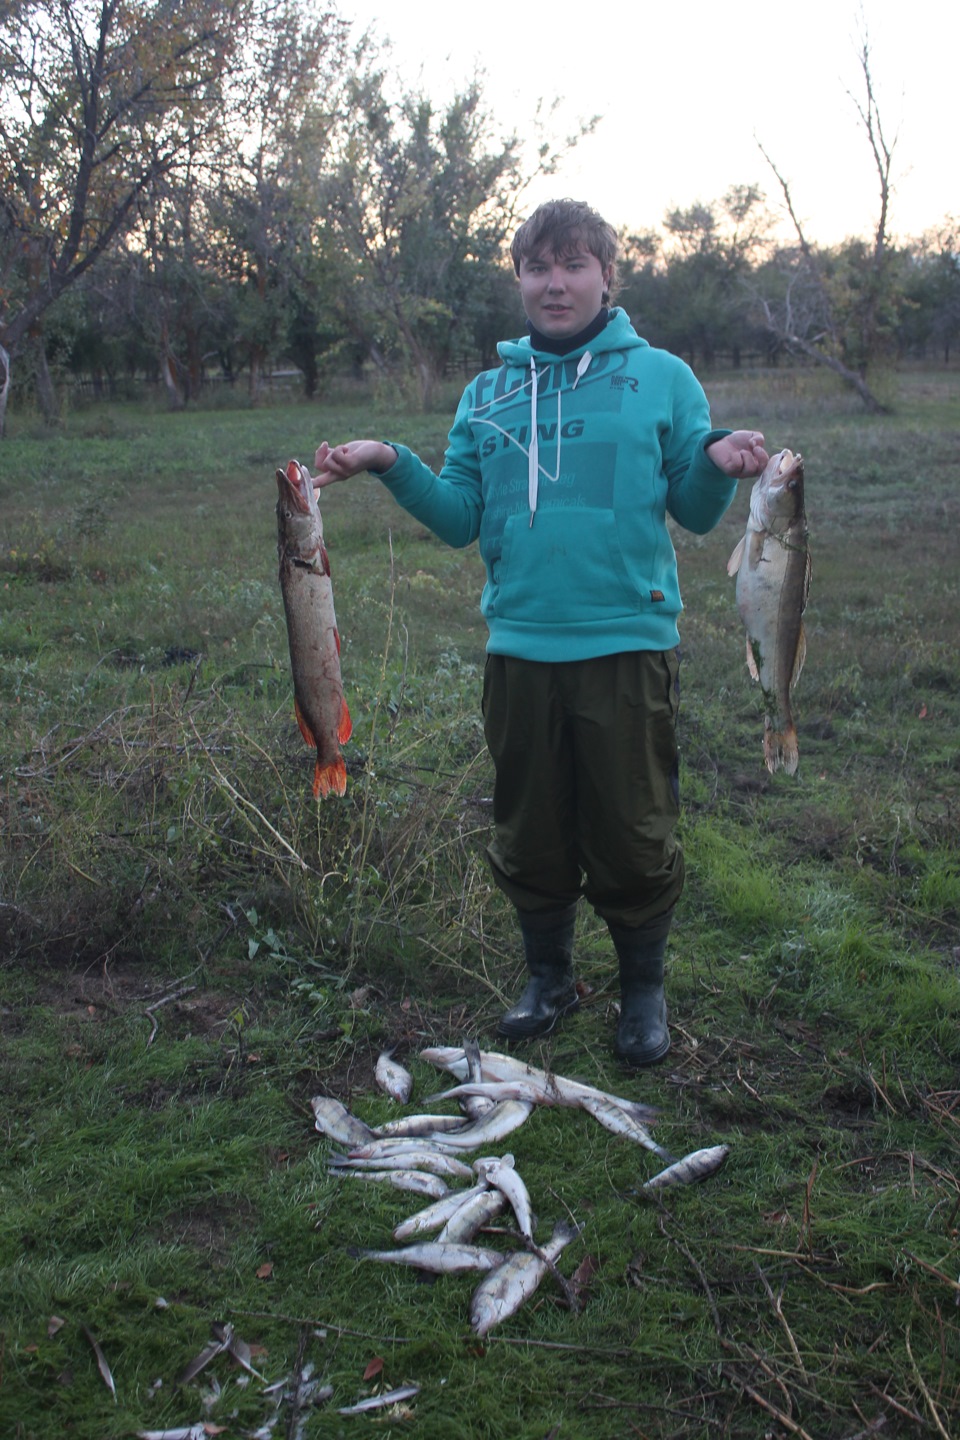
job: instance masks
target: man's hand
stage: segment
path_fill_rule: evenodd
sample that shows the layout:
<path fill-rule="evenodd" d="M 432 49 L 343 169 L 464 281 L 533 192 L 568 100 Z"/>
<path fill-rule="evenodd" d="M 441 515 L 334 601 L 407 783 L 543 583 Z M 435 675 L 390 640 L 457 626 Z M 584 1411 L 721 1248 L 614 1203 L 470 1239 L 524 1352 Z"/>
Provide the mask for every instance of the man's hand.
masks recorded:
<path fill-rule="evenodd" d="M 732 478 L 753 478 L 761 473 L 769 458 L 765 448 L 764 435 L 759 432 L 740 430 L 732 433 L 707 447 L 706 454 L 719 469 Z"/>
<path fill-rule="evenodd" d="M 315 463 L 317 474 L 311 479 L 315 489 L 320 489 L 329 484 L 348 479 L 362 472 L 383 473 L 396 463 L 397 453 L 392 447 L 381 442 L 372 440 L 354 440 L 332 448 L 324 440 L 316 450 Z"/>

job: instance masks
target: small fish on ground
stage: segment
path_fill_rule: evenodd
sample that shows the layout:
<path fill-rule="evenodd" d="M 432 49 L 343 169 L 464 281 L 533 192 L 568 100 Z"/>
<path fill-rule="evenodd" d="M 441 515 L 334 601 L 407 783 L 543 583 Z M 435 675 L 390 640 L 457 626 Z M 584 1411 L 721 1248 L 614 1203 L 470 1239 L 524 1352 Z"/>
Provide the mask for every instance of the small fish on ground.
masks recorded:
<path fill-rule="evenodd" d="M 430 1173 L 404 1169 L 382 1170 L 340 1170 L 332 1172 L 343 1178 L 361 1181 L 388 1183 L 401 1190 L 408 1191 L 434 1199 L 440 1199 L 448 1194 L 450 1188 L 441 1177 Z"/>
<path fill-rule="evenodd" d="M 441 1134 L 448 1131 L 454 1132 L 463 1130 L 468 1123 L 463 1114 L 453 1115 L 441 1115 L 420 1114 L 397 1118 L 372 1128 L 372 1134 L 378 1138 L 415 1138 Z"/>
<path fill-rule="evenodd" d="M 676 1157 L 656 1142 L 642 1123 L 634 1118 L 630 1112 L 621 1106 L 594 1096 L 583 1096 L 580 1102 L 581 1108 L 589 1114 L 612 1133 L 640 1144 L 668 1162 L 672 1162 Z"/>
<path fill-rule="evenodd" d="M 398 1102 L 404 1104 L 409 1100 L 413 1084 L 413 1077 L 404 1067 L 392 1059 L 392 1050 L 380 1054 L 375 1067 L 375 1078 L 378 1085 L 385 1093 Z"/>
<path fill-rule="evenodd" d="M 534 1102 L 511 1099 L 505 1099 L 500 1101 L 489 1110 L 460 1130 L 438 1134 L 433 1137 L 436 1143 L 447 1151 L 471 1150 L 489 1145 L 501 1140 L 521 1126 L 534 1110 Z"/>
<path fill-rule="evenodd" d="M 378 1409 L 398 1404 L 403 1401 L 414 1397 L 420 1392 L 420 1387 L 416 1385 L 408 1385 L 370 1397 L 354 1405 L 340 1408 L 337 1413 L 344 1416 L 366 1413 Z"/>
<path fill-rule="evenodd" d="M 495 1326 L 515 1313 L 536 1290 L 565 1247 L 580 1233 L 579 1227 L 569 1222 L 564 1221 L 557 1224 L 550 1240 L 541 1250 L 517 1251 L 480 1283 L 473 1295 L 470 1305 L 470 1317 L 472 1328 L 478 1336 L 483 1337 Z"/>
<path fill-rule="evenodd" d="M 685 1185 L 698 1182 L 715 1173 L 725 1161 L 729 1153 L 729 1147 L 720 1145 L 696 1150 L 676 1161 L 647 1180 L 642 1187 L 643 1190 L 654 1190 L 677 1185 Z"/>
<path fill-rule="evenodd" d="M 415 1236 L 441 1230 L 455 1213 L 474 1198 L 488 1192 L 485 1182 L 481 1182 L 465 1190 L 451 1193 L 411 1216 L 397 1225 L 393 1232 L 394 1239 L 401 1242 L 411 1239 Z"/>
<path fill-rule="evenodd" d="M 341 1102 L 331 1097 L 317 1096 L 310 1100 L 317 1130 L 341 1144 L 354 1145 L 364 1144 L 373 1138 L 371 1130 L 361 1121 L 352 1115 Z"/>
<path fill-rule="evenodd" d="M 420 1148 L 405 1150 L 389 1155 L 378 1155 L 370 1157 L 330 1156 L 329 1168 L 334 1171 L 379 1170 L 411 1170 L 422 1171 L 454 1179 L 473 1178 L 473 1170 L 456 1157 Z"/>
<path fill-rule="evenodd" d="M 507 1207 L 507 1198 L 500 1189 L 483 1189 L 456 1209 L 437 1236 L 438 1243 L 471 1243 L 482 1229 L 500 1216 Z"/>
<path fill-rule="evenodd" d="M 798 738 L 791 705 L 791 691 L 801 673 L 807 648 L 802 616 L 809 596 L 811 565 L 804 501 L 804 466 L 802 456 L 785 449 L 773 455 L 753 487 L 746 530 L 727 564 L 728 575 L 737 575 L 736 593 L 738 609 L 746 629 L 746 652 L 749 675 L 761 685 L 765 708 L 763 750 L 765 763 L 771 773 L 782 767 L 790 776 L 797 771 L 799 760 Z"/>
<path fill-rule="evenodd" d="M 467 1244 L 441 1243 L 434 1241 L 425 1241 L 389 1250 L 364 1250 L 350 1251 L 356 1258 L 411 1267 L 437 1274 L 458 1274 L 476 1270 L 490 1271 L 496 1268 L 504 1262 L 504 1255 L 499 1251 Z"/>
<path fill-rule="evenodd" d="M 315 798 L 345 794 L 347 773 L 340 747 L 350 739 L 352 724 L 342 685 L 340 661 L 340 639 L 335 616 L 329 559 L 324 543 L 322 522 L 310 474 L 297 460 L 290 460 L 286 468 L 276 470 L 279 579 L 284 608 L 294 688 L 295 714 L 305 742 L 317 751 L 313 790 Z"/>
<path fill-rule="evenodd" d="M 490 1186 L 500 1190 L 512 1208 L 521 1233 L 532 1240 L 535 1224 L 529 1193 L 522 1179 L 514 1167 L 512 1156 L 508 1164 L 498 1159 L 492 1161 L 484 1159 L 477 1161 L 474 1168 L 479 1176 Z"/>

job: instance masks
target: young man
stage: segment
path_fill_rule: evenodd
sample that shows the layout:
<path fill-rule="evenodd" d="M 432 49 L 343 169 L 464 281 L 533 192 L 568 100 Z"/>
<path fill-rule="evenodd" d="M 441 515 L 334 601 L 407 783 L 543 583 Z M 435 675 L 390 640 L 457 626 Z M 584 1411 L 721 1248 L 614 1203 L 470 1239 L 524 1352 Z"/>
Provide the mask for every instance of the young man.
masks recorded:
<path fill-rule="evenodd" d="M 495 765 L 494 838 L 488 852 L 496 883 L 516 907 L 529 977 L 524 993 L 499 1021 L 499 1032 L 513 1040 L 543 1035 L 578 1004 L 572 955 L 576 905 L 582 894 L 608 926 L 619 962 L 621 1009 L 615 1046 L 618 1057 L 630 1066 L 656 1063 L 669 1051 L 664 985 L 664 955 L 671 920 L 683 883 L 683 857 L 673 833 L 678 814 L 676 719 L 678 699 L 677 619 L 681 608 L 675 555 L 665 515 L 697 534 L 713 529 L 734 497 L 737 480 L 757 476 L 767 460 L 761 433 L 713 430 L 702 387 L 684 362 L 639 338 L 623 310 L 609 307 L 618 244 L 614 229 L 585 204 L 562 199 L 541 206 L 517 232 L 511 250 L 530 335 L 499 344 L 502 367 L 479 374 L 462 396 L 439 477 L 403 445 L 363 440 L 317 449 L 317 487 L 367 471 L 377 474 L 399 503 L 453 547 L 478 541 L 488 576 L 480 604 L 489 629 L 483 700 L 485 735 Z"/>

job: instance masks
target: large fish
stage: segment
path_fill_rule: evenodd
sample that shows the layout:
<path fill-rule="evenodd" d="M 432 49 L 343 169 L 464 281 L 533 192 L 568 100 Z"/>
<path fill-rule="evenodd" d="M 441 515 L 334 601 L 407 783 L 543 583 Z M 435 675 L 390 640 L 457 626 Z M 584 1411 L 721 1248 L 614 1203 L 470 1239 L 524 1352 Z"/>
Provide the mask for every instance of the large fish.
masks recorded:
<path fill-rule="evenodd" d="M 747 664 L 751 677 L 760 683 L 765 707 L 763 751 L 766 765 L 771 774 L 781 767 L 790 775 L 796 773 L 799 758 L 797 734 L 789 695 L 800 674 L 807 649 L 802 618 L 809 594 L 811 566 L 804 502 L 804 468 L 802 456 L 785 449 L 772 456 L 752 489 L 746 532 L 728 561 L 728 575 L 737 574 L 736 594 L 739 613 L 745 625 Z"/>
<path fill-rule="evenodd" d="M 340 748 L 350 737 L 352 724 L 343 692 L 340 665 L 340 642 L 335 617 L 329 561 L 324 543 L 321 517 L 309 472 L 294 459 L 283 469 L 277 469 L 278 500 L 277 505 L 279 577 L 285 613 L 294 687 L 296 717 L 305 742 L 318 751 L 312 791 L 317 798 L 346 793 L 346 767 Z"/>

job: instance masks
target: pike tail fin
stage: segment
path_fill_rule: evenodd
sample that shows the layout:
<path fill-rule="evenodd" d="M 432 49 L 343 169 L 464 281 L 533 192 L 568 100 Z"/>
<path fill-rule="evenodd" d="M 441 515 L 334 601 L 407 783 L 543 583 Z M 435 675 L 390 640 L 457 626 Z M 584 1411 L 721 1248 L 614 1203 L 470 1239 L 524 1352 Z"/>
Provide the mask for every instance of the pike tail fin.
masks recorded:
<path fill-rule="evenodd" d="M 764 757 L 767 769 L 772 773 L 782 767 L 788 775 L 796 774 L 799 762 L 799 751 L 797 731 L 792 723 L 785 727 L 782 732 L 775 730 L 768 717 L 765 722 L 764 737 Z"/>
<path fill-rule="evenodd" d="M 332 793 L 342 797 L 346 790 L 347 774 L 345 761 L 339 754 L 335 760 L 325 765 L 321 765 L 318 759 L 315 771 L 313 786 L 313 792 L 315 799 L 326 798 Z"/>

